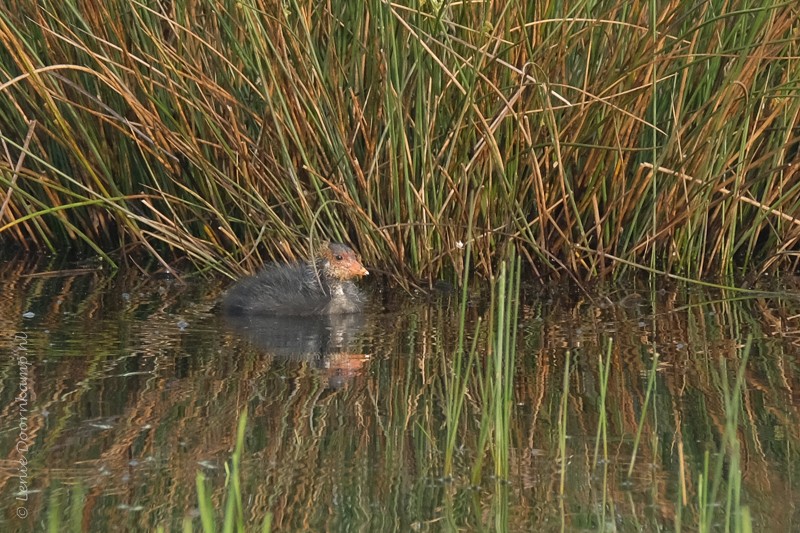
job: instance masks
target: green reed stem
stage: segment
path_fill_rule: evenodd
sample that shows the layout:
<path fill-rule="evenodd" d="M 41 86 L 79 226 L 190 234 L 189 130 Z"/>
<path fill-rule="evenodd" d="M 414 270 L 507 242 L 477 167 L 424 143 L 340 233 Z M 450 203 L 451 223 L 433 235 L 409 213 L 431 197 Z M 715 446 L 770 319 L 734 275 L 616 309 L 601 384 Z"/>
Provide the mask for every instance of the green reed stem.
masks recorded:
<path fill-rule="evenodd" d="M 511 413 L 513 404 L 517 322 L 519 302 L 519 276 L 520 264 L 513 248 L 510 248 L 509 257 L 501 266 L 500 273 L 495 286 L 497 295 L 496 304 L 496 315 L 494 335 L 494 380 L 492 384 L 494 410 L 495 460 L 495 476 L 505 479 L 508 475 L 511 422 Z"/>
<path fill-rule="evenodd" d="M 648 372 L 648 376 L 647 387 L 635 438 L 633 448 L 632 455 L 627 474 L 630 477 L 633 473 L 641 437 L 647 415 L 648 407 L 655 388 L 659 355 L 654 349 L 651 368 Z"/>
<path fill-rule="evenodd" d="M 601 442 L 603 446 L 603 460 L 608 461 L 607 428 L 607 422 L 606 401 L 608 389 L 608 381 L 610 373 L 611 358 L 613 343 L 613 338 L 608 337 L 605 361 L 601 355 L 598 360 L 600 379 L 600 404 L 598 408 L 599 414 L 599 420 L 594 452 L 593 463 L 596 465 L 598 461 L 599 450 Z"/>
<path fill-rule="evenodd" d="M 559 495 L 565 496 L 565 487 L 566 471 L 568 462 L 566 441 L 567 437 L 568 406 L 569 392 L 569 380 L 571 357 L 571 352 L 567 351 L 565 357 L 565 363 L 560 404 L 558 433 L 559 439 L 559 452 L 560 472 Z"/>
<path fill-rule="evenodd" d="M 230 464 L 226 464 L 226 483 L 227 489 L 225 507 L 222 517 L 222 531 L 228 533 L 245 531 L 245 526 L 240 476 L 242 471 L 240 467 L 244 446 L 245 434 L 248 416 L 246 408 L 241 414 L 238 422 L 235 448 L 231 458 Z M 215 522 L 213 504 L 211 496 L 206 487 L 206 478 L 200 471 L 196 477 L 196 484 L 198 495 L 198 505 L 200 512 L 202 530 L 206 533 L 212 533 L 217 531 Z M 268 531 L 271 526 L 271 515 L 267 513 L 261 528 Z"/>
<path fill-rule="evenodd" d="M 472 245 L 472 228 L 474 212 L 474 205 L 472 205 L 468 221 L 464 261 L 462 275 L 461 297 L 459 314 L 457 347 L 453 359 L 453 368 L 451 372 L 446 369 L 442 372 L 445 383 L 447 409 L 447 434 L 445 452 L 444 475 L 448 476 L 452 475 L 453 463 L 453 455 L 457 444 L 459 422 L 466 394 L 469 373 L 473 367 L 480 335 L 481 322 L 480 317 L 476 324 L 472 343 L 465 366 L 464 357 L 465 334 Z M 471 197 L 469 202 L 473 204 Z"/>

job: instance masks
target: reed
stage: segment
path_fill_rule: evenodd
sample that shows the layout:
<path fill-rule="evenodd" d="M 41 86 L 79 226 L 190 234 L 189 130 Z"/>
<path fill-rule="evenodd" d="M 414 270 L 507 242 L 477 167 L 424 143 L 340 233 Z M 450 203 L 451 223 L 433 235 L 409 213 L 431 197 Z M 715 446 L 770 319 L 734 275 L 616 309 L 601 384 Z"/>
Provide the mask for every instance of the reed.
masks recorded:
<path fill-rule="evenodd" d="M 640 446 L 643 430 L 645 426 L 645 420 L 648 414 L 648 408 L 655 391 L 656 381 L 658 374 L 658 368 L 659 356 L 658 352 L 654 350 L 652 354 L 652 364 L 647 374 L 647 381 L 644 399 L 644 403 L 642 407 L 633 445 L 633 451 L 628 469 L 629 477 L 633 472 L 637 457 L 637 452 Z M 656 438 L 655 434 L 652 438 Z M 655 446 L 652 447 L 655 451 Z"/>
<path fill-rule="evenodd" d="M 605 358 L 601 355 L 598 360 L 599 396 L 597 432 L 592 464 L 596 466 L 602 463 L 602 499 L 600 503 L 601 510 L 600 517 L 600 531 L 605 531 L 607 522 L 606 516 L 607 508 L 610 504 L 613 512 L 613 501 L 609 496 L 609 487 L 608 470 L 609 460 L 608 437 L 608 418 L 606 410 L 606 400 L 608 392 L 608 382 L 611 364 L 613 341 L 610 337 L 606 342 Z M 602 444 L 602 460 L 600 460 L 600 452 Z"/>
<path fill-rule="evenodd" d="M 247 409 L 240 414 L 234 451 L 231 457 L 230 465 L 226 464 L 226 481 L 227 491 L 222 519 L 222 531 L 226 533 L 247 531 L 243 508 L 243 500 L 240 480 L 241 470 L 240 466 L 244 448 L 244 440 L 247 423 Z M 196 484 L 201 525 L 201 530 L 205 533 L 213 533 L 217 531 L 217 521 L 215 517 L 215 507 L 210 494 L 206 489 L 206 480 L 201 471 L 196 477 Z M 261 526 L 261 532 L 267 533 L 271 531 L 272 516 L 268 512 L 264 517 Z M 191 523 L 184 520 L 184 530 L 192 531 Z"/>
<path fill-rule="evenodd" d="M 407 284 L 448 276 L 460 279 L 470 209 L 475 211 L 472 244 L 476 272 L 496 275 L 498 253 L 513 244 L 532 274 L 591 278 L 642 266 L 693 277 L 731 273 L 734 266 L 755 272 L 798 267 L 800 184 L 797 165 L 800 69 L 796 11 L 792 2 L 660 3 L 520 2 L 490 4 L 427 2 L 416 8 L 382 0 L 328 3 L 214 0 L 153 4 L 132 0 L 11 0 L 0 6 L 0 99 L 0 243 L 31 249 L 88 249 L 112 262 L 133 253 L 146 254 L 170 270 L 190 268 L 240 273 L 267 259 L 309 252 L 309 236 L 355 241 L 368 263 L 385 265 L 386 273 Z"/>
<path fill-rule="evenodd" d="M 501 264 L 499 274 L 493 285 L 492 296 L 493 326 L 491 340 L 492 352 L 490 361 L 487 365 L 485 382 L 488 396 L 484 399 L 488 408 L 483 411 L 483 416 L 492 419 L 488 425 L 492 428 L 494 438 L 491 450 L 494 457 L 494 475 L 501 480 L 507 480 L 509 476 L 509 463 L 512 444 L 511 437 L 513 426 L 511 419 L 514 402 L 514 379 L 516 368 L 516 341 L 517 337 L 520 283 L 520 262 L 512 247 L 507 255 L 507 260 Z"/>
<path fill-rule="evenodd" d="M 446 435 L 444 449 L 444 476 L 453 476 L 453 457 L 462 425 L 461 416 L 468 393 L 480 399 L 480 418 L 477 449 L 490 452 L 494 460 L 493 476 L 499 480 L 507 480 L 509 475 L 509 455 L 511 447 L 512 424 L 511 419 L 514 402 L 514 376 L 516 369 L 516 353 L 520 288 L 520 259 L 510 247 L 506 260 L 501 263 L 498 277 L 492 280 L 489 319 L 485 325 L 480 317 L 476 320 L 470 348 L 466 350 L 466 322 L 469 280 L 463 282 L 459 316 L 459 331 L 456 349 L 452 356 L 442 357 L 443 396 L 446 407 Z M 480 484 L 483 471 L 483 453 L 478 453 L 472 466 L 471 484 Z M 480 347 L 487 353 L 481 357 L 477 357 Z M 468 263 L 471 254 L 468 246 L 466 254 Z"/>
<path fill-rule="evenodd" d="M 558 495 L 565 495 L 567 467 L 569 462 L 567 446 L 567 435 L 568 431 L 567 427 L 569 410 L 568 405 L 570 390 L 570 365 L 572 353 L 567 350 L 564 366 L 564 372 L 562 384 L 558 415 L 558 429 L 557 433 L 558 443 L 559 483 L 559 490 Z M 562 509 L 562 521 L 563 519 L 563 507 Z"/>
<path fill-rule="evenodd" d="M 442 375 L 445 381 L 444 387 L 446 404 L 446 416 L 447 432 L 444 461 L 444 476 L 451 476 L 453 472 L 453 458 L 459 433 L 460 419 L 469 382 L 469 376 L 472 370 L 477 351 L 482 321 L 478 316 L 474 329 L 473 338 L 469 352 L 465 352 L 467 338 L 466 334 L 467 308 L 469 289 L 469 267 L 471 260 L 471 241 L 467 238 L 462 284 L 458 320 L 458 331 L 457 346 L 452 358 L 442 357 L 442 361 L 445 366 Z M 470 214 L 467 234 L 471 237 L 473 209 Z M 448 367 L 452 364 L 452 372 Z"/>

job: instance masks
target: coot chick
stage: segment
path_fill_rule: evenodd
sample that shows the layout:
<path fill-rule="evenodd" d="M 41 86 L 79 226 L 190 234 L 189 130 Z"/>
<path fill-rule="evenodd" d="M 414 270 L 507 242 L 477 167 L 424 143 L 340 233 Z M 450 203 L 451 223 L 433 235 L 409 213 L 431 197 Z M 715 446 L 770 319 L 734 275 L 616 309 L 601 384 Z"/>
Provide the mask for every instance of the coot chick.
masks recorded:
<path fill-rule="evenodd" d="M 252 314 L 278 316 L 301 316 L 357 313 L 362 309 L 363 297 L 352 279 L 368 275 L 357 254 L 346 245 L 337 243 L 326 243 L 320 249 L 314 261 L 269 265 L 255 275 L 241 280 L 232 287 L 223 298 L 222 306 L 224 311 L 230 314 Z"/>

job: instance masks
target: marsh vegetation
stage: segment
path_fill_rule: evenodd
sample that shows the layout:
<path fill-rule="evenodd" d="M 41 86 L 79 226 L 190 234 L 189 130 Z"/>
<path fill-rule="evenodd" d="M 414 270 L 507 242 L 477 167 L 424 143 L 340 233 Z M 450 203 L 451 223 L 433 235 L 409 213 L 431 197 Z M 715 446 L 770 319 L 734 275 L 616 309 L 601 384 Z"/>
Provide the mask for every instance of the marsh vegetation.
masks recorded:
<path fill-rule="evenodd" d="M 151 3 L 123 0 L 81 2 L 12 0 L 0 7 L 0 190 L 0 240 L 29 249 L 90 248 L 116 264 L 134 252 L 155 258 L 172 271 L 213 270 L 239 275 L 270 259 L 309 254 L 309 236 L 355 243 L 369 265 L 380 265 L 397 282 L 407 286 L 441 277 L 460 279 L 469 213 L 474 210 L 473 257 L 478 274 L 495 274 L 508 243 L 516 247 L 528 273 L 585 279 L 642 267 L 693 277 L 797 268 L 800 202 L 798 173 L 800 49 L 797 9 L 790 1 L 751 5 L 744 2 L 575 2 L 421 2 L 417 7 L 380 0 L 328 3 L 218 0 Z"/>
<path fill-rule="evenodd" d="M 800 414 L 798 272 L 800 225 L 800 20 L 794 2 L 512 2 L 271 1 L 7 0 L 0 8 L 0 247 L 4 258 L 0 274 L 0 347 L 14 354 L 14 331 L 30 338 L 30 424 L 31 520 L 52 530 L 154 530 L 393 530 L 790 531 L 800 523 L 796 507 Z M 224 321 L 214 309 L 225 284 L 269 261 L 302 258 L 326 239 L 351 244 L 386 285 L 372 284 L 371 308 L 347 319 Z M 2 426 L 18 424 L 19 356 L 2 359 Z M 15 473 L 6 469 L 0 489 L 3 504 L 15 501 Z M 46 263 L 32 257 L 43 250 L 57 257 Z M 18 527 L 10 510 L 0 520 Z"/>

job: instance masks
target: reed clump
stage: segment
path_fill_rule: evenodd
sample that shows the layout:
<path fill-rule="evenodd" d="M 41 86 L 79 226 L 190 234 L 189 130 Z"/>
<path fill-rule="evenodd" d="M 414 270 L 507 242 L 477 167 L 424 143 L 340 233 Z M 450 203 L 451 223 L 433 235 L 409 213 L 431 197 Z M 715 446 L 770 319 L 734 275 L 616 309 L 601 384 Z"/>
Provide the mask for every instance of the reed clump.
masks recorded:
<path fill-rule="evenodd" d="M 266 259 L 309 250 L 308 234 L 357 243 L 368 264 L 386 264 L 390 274 L 401 280 L 460 275 L 469 213 L 474 208 L 474 266 L 484 275 L 496 274 L 498 251 L 512 243 L 533 273 L 591 278 L 639 266 L 691 276 L 729 274 L 735 265 L 751 271 L 797 267 L 800 202 L 798 172 L 800 57 L 797 10 L 792 2 L 657 3 L 587 2 L 420 3 L 417 7 L 379 0 L 328 3 L 218 0 L 150 3 L 133 0 L 9 0 L 0 11 L 0 243 L 28 248 L 88 247 L 114 261 L 113 251 L 143 251 L 171 268 L 176 258 L 187 257 L 199 268 L 232 273 L 248 270 Z"/>

